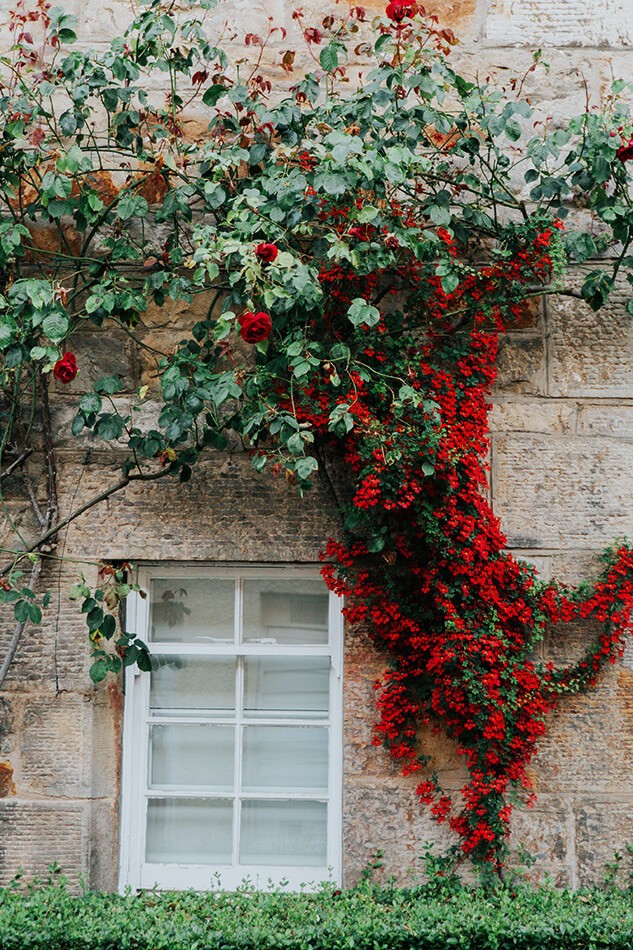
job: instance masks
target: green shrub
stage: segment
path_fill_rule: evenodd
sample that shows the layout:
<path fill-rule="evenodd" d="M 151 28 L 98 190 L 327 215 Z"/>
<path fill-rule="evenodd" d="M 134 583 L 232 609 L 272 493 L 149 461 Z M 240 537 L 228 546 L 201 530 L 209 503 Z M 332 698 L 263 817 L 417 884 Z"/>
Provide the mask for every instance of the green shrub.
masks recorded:
<path fill-rule="evenodd" d="M 413 889 L 365 887 L 341 892 L 328 885 L 315 894 L 265 893 L 246 890 L 232 894 L 164 893 L 119 896 L 95 892 L 73 897 L 65 887 L 48 886 L 23 892 L 12 889 L 0 890 L 0 950 L 177 950 L 447 950 L 452 947 L 479 950 L 582 950 L 593 948 L 628 950 L 633 946 L 633 891 L 605 890 L 574 892 L 542 888 L 502 889 L 489 894 L 477 890 L 421 887 Z"/>

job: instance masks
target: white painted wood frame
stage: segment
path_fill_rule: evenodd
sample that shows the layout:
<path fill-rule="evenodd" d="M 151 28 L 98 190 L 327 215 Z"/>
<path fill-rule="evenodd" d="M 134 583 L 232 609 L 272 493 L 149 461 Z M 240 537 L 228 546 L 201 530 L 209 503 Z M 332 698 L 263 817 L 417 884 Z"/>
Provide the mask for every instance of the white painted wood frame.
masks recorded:
<path fill-rule="evenodd" d="M 233 890 L 247 880 L 260 890 L 280 885 L 295 890 L 305 887 L 310 889 L 325 880 L 341 883 L 342 873 L 342 692 L 343 624 L 340 598 L 329 592 L 328 643 L 323 645 L 279 644 L 244 641 L 242 637 L 242 593 L 244 580 L 296 581 L 321 579 L 318 566 L 273 565 L 259 566 L 228 565 L 224 566 L 160 564 L 139 568 L 137 580 L 142 589 L 149 593 L 153 579 L 174 581 L 199 578 L 235 580 L 235 639 L 233 643 L 150 642 L 150 601 L 135 594 L 129 597 L 126 627 L 147 642 L 153 656 L 236 657 L 236 702 L 234 722 L 237 737 L 235 757 L 235 783 L 232 794 L 194 791 L 163 792 L 149 788 L 149 725 L 161 724 L 161 717 L 151 716 L 149 703 L 151 673 L 141 673 L 136 667 L 126 670 L 123 734 L 120 830 L 120 889 L 148 889 L 156 886 L 162 889 Z M 244 718 L 243 709 L 243 665 L 246 657 L 328 657 L 330 661 L 329 692 L 329 716 L 315 724 L 327 728 L 329 737 L 327 794 L 300 794 L 296 790 L 288 791 L 287 799 L 325 802 L 327 807 L 327 861 L 323 867 L 308 866 L 244 865 L 237 861 L 241 800 L 286 800 L 284 794 L 243 792 L 241 786 Z M 146 834 L 148 799 L 170 797 L 233 800 L 233 857 L 230 865 L 151 863 L 146 860 Z M 274 726 L 297 725 L 297 719 L 274 717 Z M 178 717 L 178 723 L 198 723 L 196 717 Z M 255 725 L 266 725 L 268 721 L 260 716 Z M 204 719 L 211 727 L 215 721 Z M 328 593 L 323 581 L 324 594 Z"/>

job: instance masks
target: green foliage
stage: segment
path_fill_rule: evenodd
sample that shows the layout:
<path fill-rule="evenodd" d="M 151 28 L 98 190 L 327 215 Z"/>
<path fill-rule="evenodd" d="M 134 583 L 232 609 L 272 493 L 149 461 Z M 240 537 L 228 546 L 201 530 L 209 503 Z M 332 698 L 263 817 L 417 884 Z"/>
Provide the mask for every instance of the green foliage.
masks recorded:
<path fill-rule="evenodd" d="M 556 891 L 552 889 L 501 889 L 491 894 L 462 888 L 453 892 L 425 886 L 408 889 L 368 886 L 342 892 L 330 885 L 313 894 L 260 893 L 247 886 L 234 894 L 154 893 L 120 896 L 92 892 L 73 898 L 62 884 L 21 892 L 10 888 L 0 892 L 0 950 L 212 950 L 442 950 L 452 947 L 473 950 L 629 950 L 633 936 L 633 898 L 630 891 Z"/>

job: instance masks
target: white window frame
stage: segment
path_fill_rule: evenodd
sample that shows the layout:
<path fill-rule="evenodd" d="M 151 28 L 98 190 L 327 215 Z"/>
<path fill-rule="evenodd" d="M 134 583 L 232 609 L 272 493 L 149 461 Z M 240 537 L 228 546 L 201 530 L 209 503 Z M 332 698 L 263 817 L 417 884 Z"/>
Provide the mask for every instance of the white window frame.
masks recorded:
<path fill-rule="evenodd" d="M 145 861 L 146 802 L 154 795 L 147 789 L 147 767 L 149 744 L 149 698 L 150 674 L 141 672 L 135 667 L 126 669 L 122 745 L 122 783 L 121 794 L 119 884 L 122 893 L 128 886 L 135 890 L 157 887 L 162 889 L 233 890 L 247 880 L 260 890 L 283 886 L 291 890 L 316 887 L 324 880 L 342 883 L 343 696 L 342 691 L 343 637 L 342 598 L 329 592 L 328 645 L 274 645 L 244 642 L 231 648 L 223 643 L 152 643 L 149 639 L 150 601 L 132 593 L 128 599 L 126 627 L 147 642 L 152 654 L 227 655 L 227 650 L 236 656 L 327 656 L 331 658 L 329 719 L 322 721 L 329 729 L 328 795 L 318 799 L 328 803 L 326 867 L 224 866 L 177 864 L 151 864 Z M 249 566 L 234 564 L 218 567 L 202 563 L 197 565 L 156 564 L 138 568 L 136 579 L 142 590 L 149 593 L 152 579 L 223 578 L 284 580 L 320 578 L 318 566 L 273 565 Z M 241 609 L 241 584 L 236 585 L 236 612 Z"/>

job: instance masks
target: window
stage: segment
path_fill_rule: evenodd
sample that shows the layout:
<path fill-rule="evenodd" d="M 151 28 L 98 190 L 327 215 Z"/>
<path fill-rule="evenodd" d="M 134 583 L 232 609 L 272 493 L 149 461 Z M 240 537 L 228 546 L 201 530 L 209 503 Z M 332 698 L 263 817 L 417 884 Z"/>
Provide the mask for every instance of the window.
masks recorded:
<path fill-rule="evenodd" d="M 339 598 L 329 593 L 317 569 L 281 568 L 207 569 L 193 568 L 170 571 L 157 567 L 141 571 L 139 581 L 149 598 L 135 598 L 127 626 L 146 639 L 153 655 L 153 672 L 127 671 L 124 722 L 121 833 L 121 885 L 136 888 L 234 888 L 248 877 L 258 888 L 285 881 L 293 888 L 308 882 L 341 878 L 341 673 L 342 623 Z"/>

